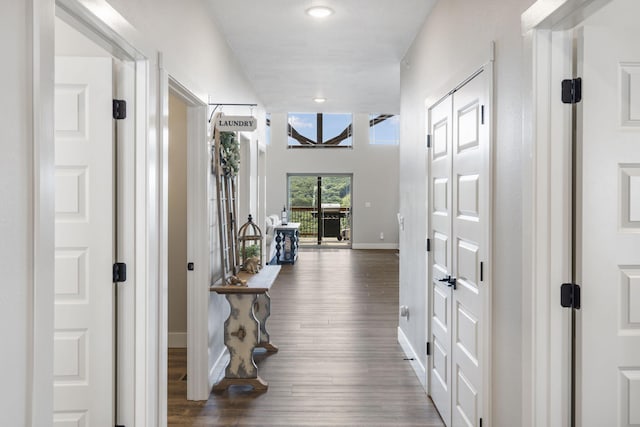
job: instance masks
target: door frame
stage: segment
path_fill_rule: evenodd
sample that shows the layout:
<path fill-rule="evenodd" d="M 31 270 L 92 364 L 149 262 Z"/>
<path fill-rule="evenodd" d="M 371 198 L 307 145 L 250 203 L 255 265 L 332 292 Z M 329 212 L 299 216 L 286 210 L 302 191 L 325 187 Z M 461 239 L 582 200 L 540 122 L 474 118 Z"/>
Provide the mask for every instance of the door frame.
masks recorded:
<path fill-rule="evenodd" d="M 125 210 L 136 213 L 123 218 L 125 224 L 120 225 L 133 232 L 134 247 L 130 248 L 134 258 L 129 267 L 129 280 L 135 281 L 135 302 L 130 305 L 132 325 L 126 325 L 135 337 L 133 348 L 118 349 L 134 356 L 129 375 L 130 381 L 119 390 L 119 399 L 127 399 L 132 402 L 131 412 L 118 417 L 118 422 L 134 425 L 159 425 L 158 362 L 158 330 L 157 311 L 158 289 L 155 285 L 163 274 L 160 270 L 158 183 L 157 175 L 158 159 L 157 141 L 158 125 L 154 108 L 157 95 L 157 52 L 148 47 L 133 27 L 105 0 L 32 0 L 27 4 L 33 19 L 29 23 L 32 41 L 32 85 L 34 151 L 33 156 L 33 198 L 35 207 L 32 233 L 34 244 L 34 279 L 32 314 L 32 383 L 30 387 L 33 398 L 29 411 L 32 425 L 50 425 L 52 401 L 51 391 L 52 362 L 46 359 L 51 353 L 53 334 L 53 290 L 54 194 L 52 185 L 54 165 L 53 136 L 53 106 L 54 92 L 53 79 L 54 37 L 54 16 L 58 16 L 109 51 L 115 58 L 135 63 L 135 92 L 130 97 L 136 101 L 130 116 L 135 122 L 133 130 L 135 161 L 127 163 L 122 184 L 135 189 L 136 196 Z"/>
<path fill-rule="evenodd" d="M 571 109 L 560 102 L 560 81 L 573 75 L 572 66 L 573 60 L 571 30 L 612 0 L 560 0 L 552 2 L 539 0 L 522 14 L 521 25 L 524 43 L 523 102 L 523 199 L 522 346 L 522 379 L 523 389 L 522 416 L 523 426 L 569 426 L 571 422 L 570 406 L 571 336 L 570 310 L 561 309 L 559 301 L 559 286 L 571 279 L 572 188 L 571 147 Z"/>
<path fill-rule="evenodd" d="M 169 116 L 168 105 L 170 92 L 177 96 L 187 105 L 187 255 L 188 262 L 193 262 L 195 267 L 193 271 L 187 271 L 187 400 L 207 400 L 211 389 L 208 378 L 208 314 L 210 261 L 209 252 L 210 247 L 209 234 L 200 231 L 209 229 L 208 195 L 209 151 L 207 135 L 207 101 L 199 97 L 173 77 L 161 65 L 160 82 L 160 101 L 162 108 L 162 144 L 163 149 L 162 174 L 163 197 L 168 195 L 168 144 Z M 162 286 L 159 317 L 161 323 L 160 332 L 168 330 L 168 281 L 163 281 Z M 160 348 L 163 354 L 160 366 L 160 379 L 167 377 L 167 334 L 162 334 Z M 166 380 L 160 393 L 166 398 Z M 163 203 L 163 210 L 168 206 L 166 198 Z M 168 218 L 165 214 L 163 223 L 167 224 Z M 166 228 L 163 236 L 169 236 Z M 165 237 L 163 244 L 169 247 Z"/>
<path fill-rule="evenodd" d="M 492 316 L 493 254 L 493 195 L 494 181 L 493 177 L 494 153 L 494 116 L 493 112 L 494 100 L 494 43 L 491 42 L 489 52 L 489 61 L 461 78 L 452 81 L 435 95 L 427 98 L 424 104 L 426 130 L 424 134 L 429 136 L 431 123 L 430 110 L 451 94 L 482 73 L 486 73 L 486 105 L 488 147 L 487 158 L 487 202 L 485 214 L 487 219 L 486 226 L 483 231 L 483 237 L 486 241 L 486 265 L 483 284 L 485 290 L 482 301 L 482 313 L 485 324 L 482 331 L 484 339 L 481 343 L 483 363 L 481 367 L 483 379 L 482 392 L 484 396 L 482 407 L 480 411 L 487 426 L 492 424 L 492 392 Z M 433 313 L 431 306 L 432 280 L 431 267 L 433 251 L 426 251 L 426 298 L 425 304 L 426 310 L 426 333 L 425 342 L 431 342 L 431 321 Z M 431 216 L 430 212 L 431 194 L 430 190 L 431 178 L 431 149 L 425 142 L 426 173 L 427 179 L 426 186 L 428 194 L 426 198 L 427 238 L 431 237 Z M 431 392 L 431 373 L 432 355 L 427 355 L 425 361 L 425 390 L 429 396 Z"/>

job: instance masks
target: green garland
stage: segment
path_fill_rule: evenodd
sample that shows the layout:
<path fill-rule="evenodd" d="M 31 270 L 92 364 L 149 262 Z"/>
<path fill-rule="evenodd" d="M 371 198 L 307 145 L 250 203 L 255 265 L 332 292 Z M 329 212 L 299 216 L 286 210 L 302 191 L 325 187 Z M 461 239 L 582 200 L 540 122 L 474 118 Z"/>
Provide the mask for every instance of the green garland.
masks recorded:
<path fill-rule="evenodd" d="M 239 172 L 240 156 L 240 152 L 239 143 L 235 132 L 220 132 L 220 140 L 221 138 L 220 151 L 221 165 L 225 175 L 235 176 Z"/>

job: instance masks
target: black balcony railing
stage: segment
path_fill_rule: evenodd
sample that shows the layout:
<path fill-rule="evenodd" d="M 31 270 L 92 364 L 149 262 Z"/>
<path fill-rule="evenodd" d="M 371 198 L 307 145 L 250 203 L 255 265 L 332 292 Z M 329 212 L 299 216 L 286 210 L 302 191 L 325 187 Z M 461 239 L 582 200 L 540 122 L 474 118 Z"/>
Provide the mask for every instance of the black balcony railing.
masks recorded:
<path fill-rule="evenodd" d="M 317 236 L 318 230 L 318 220 L 317 209 L 314 207 L 290 207 L 290 216 L 289 221 L 293 222 L 300 223 L 299 234 L 304 237 L 310 237 Z M 340 224 L 340 230 L 345 230 L 350 229 L 350 208 L 339 208 Z"/>

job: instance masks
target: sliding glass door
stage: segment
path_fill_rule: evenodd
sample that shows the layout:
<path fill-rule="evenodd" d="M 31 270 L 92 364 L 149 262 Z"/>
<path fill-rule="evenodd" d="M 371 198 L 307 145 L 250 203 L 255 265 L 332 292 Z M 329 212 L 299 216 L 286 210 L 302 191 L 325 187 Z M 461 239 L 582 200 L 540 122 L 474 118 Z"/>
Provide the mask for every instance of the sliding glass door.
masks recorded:
<path fill-rule="evenodd" d="M 312 175 L 306 174 L 288 174 L 288 203 L 290 214 L 290 221 L 300 223 L 300 245 L 315 245 L 351 247 L 351 200 L 352 174 Z"/>

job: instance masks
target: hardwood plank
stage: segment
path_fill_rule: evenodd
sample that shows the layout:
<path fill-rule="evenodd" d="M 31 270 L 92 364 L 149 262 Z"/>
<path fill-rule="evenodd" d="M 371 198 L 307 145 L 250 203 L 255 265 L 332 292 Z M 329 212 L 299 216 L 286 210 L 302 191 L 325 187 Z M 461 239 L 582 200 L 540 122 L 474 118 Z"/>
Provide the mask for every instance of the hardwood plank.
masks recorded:
<path fill-rule="evenodd" d="M 394 251 L 365 251 L 342 249 L 315 250 L 301 247 L 296 265 L 283 265 L 279 275 L 271 289 L 271 316 L 267 324 L 272 340 L 280 349 L 277 354 L 260 354 L 255 356 L 260 376 L 270 384 L 268 392 L 257 392 L 248 387 L 234 386 L 222 393 L 212 393 L 206 402 L 186 402 L 186 381 L 179 380 L 186 371 L 186 351 L 182 349 L 169 349 L 168 423 L 172 426 L 356 426 L 440 427 L 444 425 L 431 402 L 424 392 L 397 342 L 398 302 L 398 257 Z"/>

